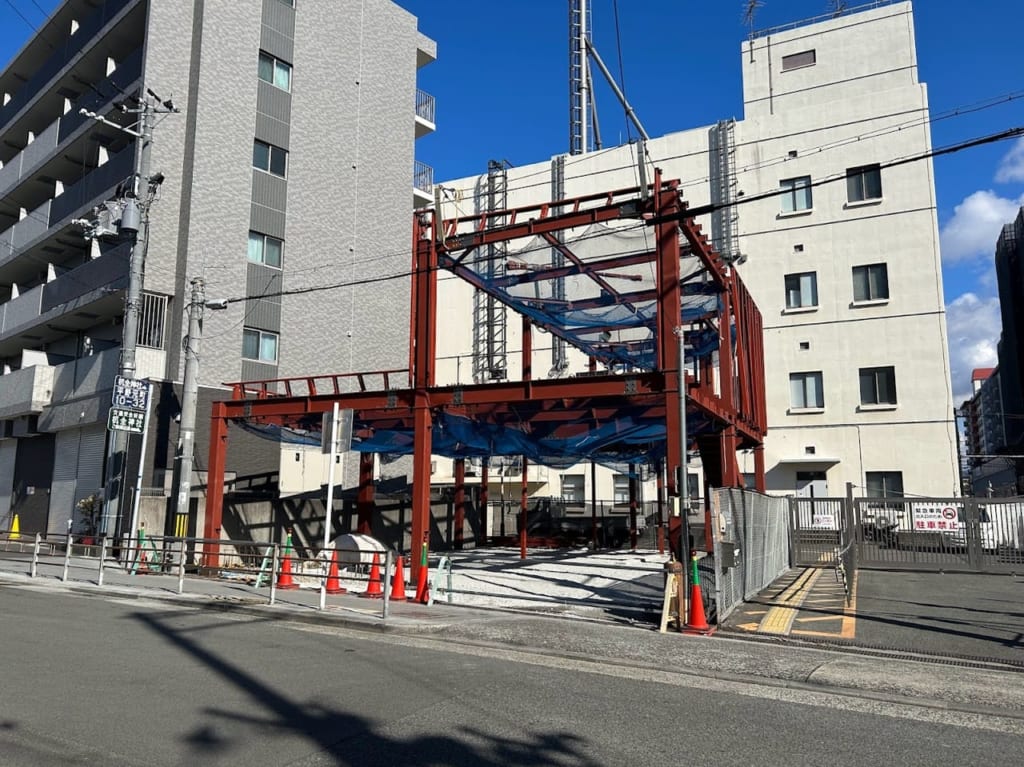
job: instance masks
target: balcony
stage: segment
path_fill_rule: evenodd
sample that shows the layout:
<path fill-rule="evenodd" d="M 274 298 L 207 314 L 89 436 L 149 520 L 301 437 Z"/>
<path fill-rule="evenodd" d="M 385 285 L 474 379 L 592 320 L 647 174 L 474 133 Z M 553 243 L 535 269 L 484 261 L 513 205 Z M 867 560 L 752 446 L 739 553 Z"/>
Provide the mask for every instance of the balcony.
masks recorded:
<path fill-rule="evenodd" d="M 0 419 L 8 419 L 40 413 L 51 402 L 54 374 L 54 368 L 48 365 L 35 365 L 0 376 Z"/>
<path fill-rule="evenodd" d="M 11 120 L 18 114 L 37 96 L 44 92 L 48 84 L 67 66 L 73 62 L 87 45 L 98 41 L 100 31 L 136 0 L 108 0 L 92 14 L 81 21 L 78 30 L 59 45 L 46 61 L 37 67 L 28 79 L 20 86 L 7 103 L 0 107 L 0 131 L 6 129 Z"/>
<path fill-rule="evenodd" d="M 414 161 L 413 206 L 415 208 L 427 206 L 433 203 L 433 168 L 419 161 Z"/>
<path fill-rule="evenodd" d="M 435 112 L 435 98 L 430 94 L 422 90 L 418 89 L 416 94 L 415 117 L 415 136 L 417 139 L 436 131 Z"/>

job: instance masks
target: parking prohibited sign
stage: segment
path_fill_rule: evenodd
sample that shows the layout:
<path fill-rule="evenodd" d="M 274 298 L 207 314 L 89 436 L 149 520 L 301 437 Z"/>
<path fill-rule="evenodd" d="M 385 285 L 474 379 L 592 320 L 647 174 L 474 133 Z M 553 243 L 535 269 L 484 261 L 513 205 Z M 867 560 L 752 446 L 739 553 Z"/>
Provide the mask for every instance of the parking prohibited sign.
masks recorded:
<path fill-rule="evenodd" d="M 112 407 L 108 412 L 108 421 L 107 428 L 112 431 L 116 430 L 136 433 L 140 434 L 144 432 L 145 424 L 145 412 L 143 411 Z"/>

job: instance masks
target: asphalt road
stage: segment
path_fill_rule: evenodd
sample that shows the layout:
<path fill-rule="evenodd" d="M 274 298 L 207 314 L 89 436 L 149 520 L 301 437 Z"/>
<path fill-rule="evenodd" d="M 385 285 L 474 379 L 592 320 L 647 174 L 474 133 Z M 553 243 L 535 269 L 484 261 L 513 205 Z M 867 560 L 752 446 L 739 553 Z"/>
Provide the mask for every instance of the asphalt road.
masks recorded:
<path fill-rule="evenodd" d="M 624 661 L 543 654 L 500 646 L 456 643 L 449 637 L 413 637 L 228 615 L 147 599 L 95 598 L 0 585 L 0 655 L 4 676 L 0 696 L 0 765 L 316 765 L 544 765 L 753 764 L 769 766 L 890 764 L 923 765 L 1005 763 L 1024 750 L 1024 719 L 747 681 L 696 676 Z"/>

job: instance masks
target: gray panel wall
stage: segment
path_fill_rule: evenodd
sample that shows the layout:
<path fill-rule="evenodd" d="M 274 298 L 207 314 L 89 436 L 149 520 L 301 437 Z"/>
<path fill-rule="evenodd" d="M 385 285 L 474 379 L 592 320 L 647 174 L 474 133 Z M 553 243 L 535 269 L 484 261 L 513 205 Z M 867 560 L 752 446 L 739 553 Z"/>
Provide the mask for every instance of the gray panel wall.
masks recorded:
<path fill-rule="evenodd" d="M 11 520 L 10 516 L 11 500 L 13 488 L 15 461 L 17 445 L 17 441 L 12 439 L 0 440 L 0 529 L 9 530 Z"/>

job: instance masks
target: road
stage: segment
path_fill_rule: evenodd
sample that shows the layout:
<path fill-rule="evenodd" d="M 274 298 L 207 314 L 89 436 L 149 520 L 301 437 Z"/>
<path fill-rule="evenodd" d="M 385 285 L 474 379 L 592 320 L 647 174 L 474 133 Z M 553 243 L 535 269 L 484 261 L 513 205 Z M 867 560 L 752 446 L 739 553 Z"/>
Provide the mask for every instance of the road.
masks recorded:
<path fill-rule="evenodd" d="M 643 665 L 522 650 L 320 625 L 269 621 L 145 599 L 103 598 L 4 586 L 0 588 L 0 651 L 4 678 L 0 703 L 0 765 L 320 765 L 558 765 L 753 764 L 769 766 L 890 764 L 923 765 L 1002 763 L 1024 749 L 1024 719 L 804 689 L 736 679 L 708 678 Z"/>

